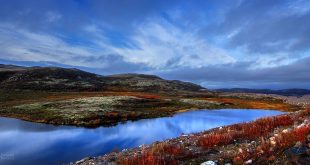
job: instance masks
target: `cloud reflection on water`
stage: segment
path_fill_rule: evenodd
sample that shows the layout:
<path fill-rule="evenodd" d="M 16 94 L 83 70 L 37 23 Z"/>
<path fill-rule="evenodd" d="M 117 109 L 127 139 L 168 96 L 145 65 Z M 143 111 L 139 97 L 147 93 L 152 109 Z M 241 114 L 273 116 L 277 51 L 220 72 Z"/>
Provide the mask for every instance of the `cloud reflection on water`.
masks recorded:
<path fill-rule="evenodd" d="M 42 124 L 27 122 L 15 119 L 4 118 L 0 118 L 0 153 L 14 153 L 15 157 L 14 160 L 0 160 L 6 164 L 35 164 L 44 162 L 44 164 L 61 164 L 80 159 L 87 156 L 96 156 L 101 155 L 116 149 L 120 150 L 126 148 L 136 147 L 142 144 L 149 144 L 153 142 L 175 137 L 183 133 L 192 133 L 201 131 L 220 126 L 236 123 L 250 121 L 260 117 L 282 114 L 282 112 L 266 110 L 233 110 L 227 109 L 225 110 L 203 110 L 187 112 L 178 114 L 172 117 L 140 120 L 139 121 L 122 123 L 112 127 L 101 127 L 94 129 L 81 128 L 72 126 L 57 126 Z"/>

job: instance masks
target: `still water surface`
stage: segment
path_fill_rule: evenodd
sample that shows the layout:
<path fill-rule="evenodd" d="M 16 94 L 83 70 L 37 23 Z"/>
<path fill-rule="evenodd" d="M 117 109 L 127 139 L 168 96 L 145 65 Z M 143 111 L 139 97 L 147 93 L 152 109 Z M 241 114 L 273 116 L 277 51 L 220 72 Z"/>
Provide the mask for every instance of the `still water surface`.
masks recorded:
<path fill-rule="evenodd" d="M 121 123 L 112 127 L 101 127 L 94 129 L 81 128 L 72 126 L 57 126 L 27 122 L 15 119 L 5 118 L 0 118 L 0 164 L 60 164 L 67 163 L 81 159 L 88 156 L 98 156 L 116 150 L 121 150 L 125 148 L 129 148 L 136 147 L 142 144 L 149 144 L 153 142 L 175 137 L 179 136 L 183 133 L 187 134 L 201 131 L 216 127 L 242 122 L 254 120 L 261 117 L 272 116 L 282 114 L 282 112 L 270 110 L 248 110 L 226 109 L 220 110 L 203 110 L 191 111 L 177 114 L 172 117 L 168 117 L 152 119 L 148 119 L 131 122 Z"/>

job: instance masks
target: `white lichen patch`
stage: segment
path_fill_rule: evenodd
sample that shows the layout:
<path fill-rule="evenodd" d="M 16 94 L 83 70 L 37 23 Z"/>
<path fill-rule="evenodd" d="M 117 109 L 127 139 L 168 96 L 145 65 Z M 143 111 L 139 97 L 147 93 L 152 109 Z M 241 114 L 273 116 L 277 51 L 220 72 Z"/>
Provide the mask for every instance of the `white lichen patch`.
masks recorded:
<path fill-rule="evenodd" d="M 15 106 L 12 108 L 23 109 L 33 109 L 42 108 L 42 103 L 35 103 L 31 104 L 26 104 Z M 47 104 L 46 102 L 45 104 Z"/>
<path fill-rule="evenodd" d="M 213 101 L 204 100 L 190 99 L 180 99 L 180 102 L 186 103 L 188 104 L 200 106 L 205 105 L 213 105 L 211 104 L 215 105 L 219 105 L 220 103 Z"/>
<path fill-rule="evenodd" d="M 105 97 L 89 97 L 85 98 L 73 99 L 61 101 L 49 102 L 40 103 L 26 104 L 13 107 L 22 110 L 36 110 L 40 109 L 41 110 L 43 109 L 51 111 L 57 111 L 62 114 L 68 114 L 75 115 L 80 113 L 103 112 L 114 110 L 113 106 L 121 105 L 124 100 L 136 99 L 140 99 L 132 96 L 109 96 Z"/>

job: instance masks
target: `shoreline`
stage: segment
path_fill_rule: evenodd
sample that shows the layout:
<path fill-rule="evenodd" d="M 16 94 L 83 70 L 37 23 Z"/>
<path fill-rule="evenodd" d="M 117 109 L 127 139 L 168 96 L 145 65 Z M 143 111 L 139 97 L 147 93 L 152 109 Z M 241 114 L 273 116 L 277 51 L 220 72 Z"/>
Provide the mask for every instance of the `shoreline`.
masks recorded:
<path fill-rule="evenodd" d="M 273 110 L 289 112 L 283 116 L 296 116 L 295 114 L 301 113 L 303 108 L 294 104 L 288 104 L 284 99 L 266 95 L 262 96 L 258 95 L 245 96 L 241 95 L 227 96 L 216 95 L 211 97 L 194 96 L 175 96 L 152 93 L 118 92 L 108 92 L 96 93 L 88 92 L 87 94 L 79 93 L 55 93 L 42 96 L 38 96 L 40 101 L 27 101 L 26 105 L 23 96 L 21 100 L 12 100 L 12 106 L 1 106 L 7 110 L 0 109 L 0 116 L 8 117 L 38 123 L 58 125 L 64 125 L 94 128 L 102 126 L 112 126 L 122 122 L 162 117 L 168 117 L 176 114 L 203 109 L 208 109 L 212 110 L 221 109 L 241 109 L 245 110 L 250 109 Z M 75 164 L 106 163 L 128 164 L 129 161 L 135 164 L 138 162 L 146 162 L 151 159 L 153 162 L 165 162 L 169 164 L 179 162 L 176 164 L 187 164 L 192 162 L 195 164 L 211 159 L 215 160 L 226 157 L 221 154 L 227 150 L 233 153 L 238 150 L 235 143 L 230 141 L 224 144 L 220 141 L 215 142 L 216 146 L 204 148 L 203 146 L 208 143 L 201 141 L 202 137 L 216 134 L 215 138 L 222 138 L 227 139 L 230 127 L 251 128 L 255 121 L 248 123 L 242 123 L 221 127 L 215 128 L 197 133 L 185 135 L 172 139 L 159 142 L 155 142 L 147 146 L 125 150 L 121 152 L 108 154 L 94 158 L 88 158 L 75 162 Z M 238 147 L 247 145 L 248 140 L 242 138 L 238 140 Z M 251 139 L 257 143 L 262 143 L 258 136 L 256 139 Z M 230 156 L 224 160 L 234 161 L 234 157 Z M 77 112 L 76 116 L 71 116 L 72 112 Z M 239 136 L 243 136 L 242 131 Z M 274 128 L 278 130 L 283 128 Z M 50 96 L 53 99 L 49 100 Z"/>
<path fill-rule="evenodd" d="M 5 116 L 0 116 L 1 118 L 5 118 L 19 120 L 32 123 L 45 124 L 55 126 L 55 127 L 60 126 L 67 126 L 81 128 L 86 128 L 93 129 L 101 127 L 106 127 L 115 126 L 122 123 L 139 121 L 142 120 L 154 119 L 158 118 L 173 117 L 173 116 L 178 114 L 183 113 L 194 111 L 198 111 L 205 110 L 209 111 L 218 110 L 225 110 L 229 109 L 233 111 L 234 110 L 241 110 L 248 111 L 253 110 L 272 111 L 276 111 L 288 113 L 293 113 L 287 111 L 272 109 L 251 109 L 233 108 L 221 108 L 217 109 L 183 109 L 178 111 L 170 116 L 155 117 L 147 118 L 141 118 L 133 120 L 119 121 L 115 123 L 111 124 L 104 125 L 100 125 L 93 127 L 89 127 L 82 125 L 75 125 L 63 124 L 59 124 L 47 123 L 43 121 L 42 122 L 38 121 L 34 121 L 27 119 L 15 117 Z"/>
<path fill-rule="evenodd" d="M 160 95 L 152 93 L 116 92 L 93 93 L 89 92 L 88 93 L 79 95 L 78 93 L 70 93 L 66 94 L 62 93 L 58 96 L 54 92 L 52 98 L 56 100 L 48 101 L 40 96 L 43 101 L 26 103 L 26 105 L 23 100 L 13 100 L 14 105 L 4 107 L 0 107 L 0 116 L 14 118 L 23 120 L 33 122 L 57 125 L 65 125 L 94 128 L 102 126 L 113 126 L 120 122 L 135 121 L 142 119 L 147 119 L 172 116 L 178 113 L 202 109 L 259 109 L 276 110 L 286 112 L 295 111 L 301 107 L 285 103 L 280 99 L 270 100 L 266 100 L 265 97 L 254 98 L 249 100 L 249 98 L 227 97 L 216 96 L 212 97 L 193 97 L 171 96 Z M 60 100 L 59 98 L 65 98 L 64 100 Z M 48 99 L 50 96 L 46 95 Z M 106 104 L 101 104 L 106 102 Z"/>
<path fill-rule="evenodd" d="M 269 139 L 279 138 L 279 135 L 284 136 L 293 131 L 298 130 L 302 127 L 309 131 L 310 131 L 310 124 L 309 120 L 310 114 L 310 109 L 304 109 L 296 112 L 292 112 L 271 117 L 260 118 L 250 122 L 240 123 L 214 128 L 196 133 L 182 135 L 178 137 L 158 142 L 155 142 L 149 145 L 143 145 L 139 147 L 125 150 L 118 152 L 113 152 L 97 157 L 88 157 L 70 164 L 82 165 L 91 164 L 124 164 L 149 163 L 151 164 L 155 162 L 157 163 L 194 164 L 199 164 L 208 160 L 216 161 L 220 161 L 227 163 L 237 163 L 235 162 L 243 163 L 248 160 L 262 162 L 265 157 L 257 157 L 252 153 L 246 153 L 245 150 L 250 147 L 256 147 L 262 145 L 267 145 L 272 148 L 273 141 Z M 264 123 L 270 120 L 275 120 L 279 123 L 274 126 L 274 128 L 266 132 L 264 136 L 260 135 L 252 138 L 247 138 L 250 134 L 244 132 L 246 136 L 243 138 L 238 138 L 225 143 L 221 143 L 226 138 L 227 130 L 230 132 L 240 128 L 240 127 L 251 128 L 257 124 L 262 122 Z M 283 152 L 283 148 L 286 148 L 296 143 L 294 141 L 284 147 L 279 149 L 273 154 L 268 156 L 273 156 Z M 216 141 L 210 144 L 209 145 L 210 137 L 222 139 L 220 141 Z M 251 155 L 243 158 L 239 156 L 244 154 Z M 204 143 L 200 142 L 205 138 L 209 139 Z M 293 119 L 298 119 L 298 121 L 293 121 Z M 253 142 L 256 146 L 251 146 Z M 278 159 L 284 159 L 282 156 Z M 230 153 L 230 156 L 225 155 Z"/>

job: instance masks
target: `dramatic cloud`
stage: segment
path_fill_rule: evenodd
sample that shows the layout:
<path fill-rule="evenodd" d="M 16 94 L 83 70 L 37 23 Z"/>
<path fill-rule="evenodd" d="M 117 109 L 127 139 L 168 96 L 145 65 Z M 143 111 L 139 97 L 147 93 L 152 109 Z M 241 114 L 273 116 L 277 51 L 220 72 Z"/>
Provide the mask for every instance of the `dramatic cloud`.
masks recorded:
<path fill-rule="evenodd" d="M 213 35 L 226 35 L 227 43 L 231 48 L 236 47 L 244 47 L 250 53 L 263 53 L 286 52 L 292 52 L 305 51 L 309 50 L 310 42 L 309 43 L 310 35 L 310 24 L 307 23 L 310 18 L 310 5 L 309 1 L 305 0 L 290 1 L 286 0 L 275 0 L 271 1 L 267 0 L 252 0 L 248 1 L 243 1 L 238 5 L 228 10 L 225 15 L 223 20 L 219 21 L 217 25 L 213 26 L 209 26 L 204 29 L 204 32 Z"/>
<path fill-rule="evenodd" d="M 209 44 L 205 41 L 195 36 L 195 33 L 182 30 L 165 21 L 159 21 L 159 22 L 152 20 L 152 22 L 148 22 L 137 27 L 137 29 L 131 39 L 131 43 L 135 46 L 127 48 L 110 48 L 113 52 L 121 55 L 129 61 L 135 63 L 143 63 L 151 67 L 156 68 L 164 68 L 187 67 L 199 67 L 206 66 L 212 64 L 220 64 L 231 63 L 235 62 L 234 58 L 227 54 L 224 50 L 215 47 Z"/>
<path fill-rule="evenodd" d="M 309 80 L 310 50 L 310 2 L 306 0 L 238 0 L 178 1 L 169 1 L 159 0 L 155 2 L 146 0 L 114 1 L 96 0 L 92 1 L 80 0 L 44 0 L 40 1 L 30 0 L 26 2 L 21 0 L 6 0 L 0 3 L 0 62 L 24 65 L 51 65 L 71 67 L 76 67 L 102 74 L 107 74 L 129 72 L 159 74 L 165 78 L 187 80 L 199 83 L 207 87 L 266 87 L 278 88 L 293 87 L 308 87 Z"/>
<path fill-rule="evenodd" d="M 121 62 L 126 62 L 134 64 L 140 64 L 156 69 L 163 68 L 186 67 L 200 67 L 209 65 L 231 63 L 236 61 L 223 50 L 210 45 L 206 42 L 193 34 L 182 30 L 165 21 L 154 22 L 154 21 L 137 26 L 137 29 L 125 44 L 131 46 L 121 47 L 114 45 L 108 41 L 101 30 L 95 26 L 87 26 L 85 29 L 91 40 L 88 46 L 82 45 L 71 45 L 62 40 L 61 37 L 53 36 L 46 34 L 33 33 L 26 30 L 16 29 L 15 27 L 7 25 L 0 25 L 1 40 L 5 43 L 2 47 L 2 54 L 8 54 L 6 59 L 11 60 L 38 61 L 47 61 L 66 64 L 67 65 L 87 67 L 102 68 L 112 67 L 110 65 L 117 59 Z M 112 65 L 117 68 L 119 65 Z"/>
<path fill-rule="evenodd" d="M 203 84 L 208 85 L 212 84 L 212 86 L 208 86 L 214 88 L 218 87 L 222 88 L 229 87 L 242 87 L 242 85 L 257 87 L 265 87 L 272 86 L 275 88 L 282 88 L 286 85 L 293 87 L 291 84 L 299 84 L 295 87 L 306 88 L 310 87 L 309 81 L 310 83 L 310 71 L 309 67 L 310 61 L 310 57 L 299 60 L 292 64 L 269 68 L 263 68 L 254 70 L 249 68 L 250 63 L 237 63 L 230 65 L 220 65 L 208 67 L 198 68 L 185 68 L 156 73 L 162 76 L 171 79 L 179 79 L 187 81 L 192 81 Z"/>

